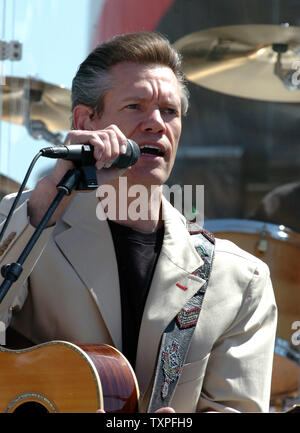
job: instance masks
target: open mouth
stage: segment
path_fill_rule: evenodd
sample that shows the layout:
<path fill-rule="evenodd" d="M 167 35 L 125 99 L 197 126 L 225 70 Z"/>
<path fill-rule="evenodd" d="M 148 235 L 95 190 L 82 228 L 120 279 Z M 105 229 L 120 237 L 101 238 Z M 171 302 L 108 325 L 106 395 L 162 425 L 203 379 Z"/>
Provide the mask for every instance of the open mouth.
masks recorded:
<path fill-rule="evenodd" d="M 144 154 L 156 156 L 164 156 L 164 152 L 158 147 L 149 145 L 144 145 L 140 147 L 141 154 Z"/>

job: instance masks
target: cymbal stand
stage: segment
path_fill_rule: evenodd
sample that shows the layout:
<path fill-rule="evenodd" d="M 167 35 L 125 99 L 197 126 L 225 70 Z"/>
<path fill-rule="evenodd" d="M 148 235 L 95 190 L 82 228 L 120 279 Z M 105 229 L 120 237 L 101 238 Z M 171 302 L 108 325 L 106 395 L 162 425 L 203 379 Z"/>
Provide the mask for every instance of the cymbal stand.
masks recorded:
<path fill-rule="evenodd" d="M 44 122 L 40 120 L 28 120 L 25 124 L 27 130 L 32 137 L 39 140 L 44 139 L 49 142 L 56 146 L 59 146 L 63 144 L 62 135 L 63 134 L 57 133 L 53 133 L 48 130 Z"/>

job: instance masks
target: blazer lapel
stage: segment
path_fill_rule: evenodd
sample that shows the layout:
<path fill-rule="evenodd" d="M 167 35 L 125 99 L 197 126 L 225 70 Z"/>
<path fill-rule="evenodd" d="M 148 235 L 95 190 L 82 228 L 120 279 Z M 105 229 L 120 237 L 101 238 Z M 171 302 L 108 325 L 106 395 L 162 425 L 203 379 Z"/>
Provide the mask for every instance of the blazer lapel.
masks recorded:
<path fill-rule="evenodd" d="M 63 221 L 70 227 L 54 235 L 56 243 L 76 272 L 96 303 L 106 324 L 115 346 L 122 351 L 121 316 L 121 310 L 119 288 L 119 281 L 117 263 L 113 243 L 108 225 L 106 221 L 100 221 L 96 215 L 96 207 L 98 203 L 95 192 L 89 193 L 78 194 L 71 203 L 63 217 Z"/>
<path fill-rule="evenodd" d="M 165 227 L 165 234 L 161 253 L 156 268 L 145 307 L 140 332 L 136 365 L 136 373 L 141 393 L 145 392 L 151 380 L 155 367 L 157 354 L 160 344 L 161 337 L 165 329 L 170 322 L 184 306 L 188 299 L 192 297 L 199 289 L 204 284 L 204 280 L 199 277 L 191 274 L 204 263 L 196 251 L 193 245 L 184 223 L 173 207 L 163 199 L 163 215 Z"/>

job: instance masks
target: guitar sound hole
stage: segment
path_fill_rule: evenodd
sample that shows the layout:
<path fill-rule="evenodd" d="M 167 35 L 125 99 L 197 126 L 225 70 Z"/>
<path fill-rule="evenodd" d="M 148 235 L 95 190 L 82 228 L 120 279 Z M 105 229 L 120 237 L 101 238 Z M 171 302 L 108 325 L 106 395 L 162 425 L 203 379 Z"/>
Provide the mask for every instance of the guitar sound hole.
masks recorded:
<path fill-rule="evenodd" d="M 30 413 L 39 414 L 48 413 L 48 411 L 46 407 L 39 403 L 35 402 L 25 402 L 16 408 L 13 413 L 20 414 L 24 413 L 25 414 Z"/>

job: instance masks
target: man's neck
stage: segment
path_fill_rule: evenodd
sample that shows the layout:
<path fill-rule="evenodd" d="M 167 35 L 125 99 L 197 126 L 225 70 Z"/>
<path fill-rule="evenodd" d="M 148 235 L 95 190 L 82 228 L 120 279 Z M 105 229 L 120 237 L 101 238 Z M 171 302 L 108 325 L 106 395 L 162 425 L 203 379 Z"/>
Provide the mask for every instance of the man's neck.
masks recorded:
<path fill-rule="evenodd" d="M 129 220 L 117 220 L 117 218 L 114 222 L 125 226 L 130 227 L 141 232 L 148 233 L 154 232 L 160 228 L 163 224 L 162 220 L 156 220 L 158 221 L 150 220 L 146 220 L 148 221 L 142 220 L 135 220 L 137 221 Z"/>

